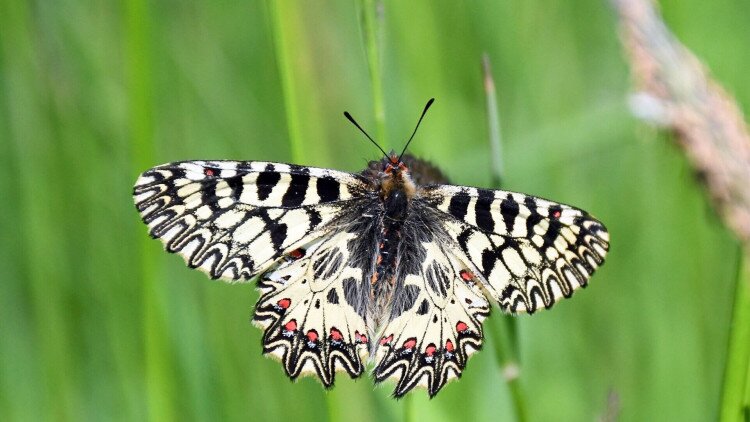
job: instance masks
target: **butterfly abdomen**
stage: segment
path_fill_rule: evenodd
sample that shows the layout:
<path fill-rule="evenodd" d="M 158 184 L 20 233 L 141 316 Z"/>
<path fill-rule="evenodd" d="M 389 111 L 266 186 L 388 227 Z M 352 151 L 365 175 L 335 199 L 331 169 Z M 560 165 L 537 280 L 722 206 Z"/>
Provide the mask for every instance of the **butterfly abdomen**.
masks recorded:
<path fill-rule="evenodd" d="M 382 207 L 382 216 L 380 220 L 380 230 L 378 231 L 376 264 L 371 277 L 371 321 L 378 321 L 374 324 L 378 326 L 386 323 L 390 314 L 387 310 L 392 306 L 394 292 L 397 281 L 401 247 L 403 227 L 409 217 L 412 205 L 417 189 L 410 170 L 404 163 L 392 156 L 390 160 L 384 160 L 381 164 L 382 171 L 375 173 L 371 167 L 371 178 L 375 180 Z"/>
<path fill-rule="evenodd" d="M 371 279 L 371 296 L 373 315 L 381 316 L 386 314 L 385 309 L 391 301 L 398 265 L 398 253 L 401 240 L 401 232 L 404 221 L 408 216 L 411 198 L 414 190 L 413 185 L 407 173 L 403 171 L 385 173 L 380 181 L 380 197 L 382 201 L 382 217 L 380 221 L 380 228 L 377 241 L 377 251 L 376 264 Z"/>

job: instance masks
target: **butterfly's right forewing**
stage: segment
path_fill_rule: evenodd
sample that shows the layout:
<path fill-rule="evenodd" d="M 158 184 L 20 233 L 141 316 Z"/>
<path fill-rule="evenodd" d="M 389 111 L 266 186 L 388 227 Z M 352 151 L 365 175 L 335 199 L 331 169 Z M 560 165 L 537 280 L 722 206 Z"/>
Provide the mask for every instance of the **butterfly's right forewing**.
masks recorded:
<path fill-rule="evenodd" d="M 483 286 L 505 311 L 512 313 L 523 312 L 531 313 L 550 307 L 560 299 L 570 297 L 574 291 L 586 285 L 596 269 L 602 265 L 609 248 L 609 234 L 603 224 L 584 211 L 574 207 L 519 193 L 459 186 L 440 185 L 423 188 L 422 193 L 424 200 L 433 206 L 434 220 L 439 221 L 455 246 L 455 253 L 476 271 Z"/>

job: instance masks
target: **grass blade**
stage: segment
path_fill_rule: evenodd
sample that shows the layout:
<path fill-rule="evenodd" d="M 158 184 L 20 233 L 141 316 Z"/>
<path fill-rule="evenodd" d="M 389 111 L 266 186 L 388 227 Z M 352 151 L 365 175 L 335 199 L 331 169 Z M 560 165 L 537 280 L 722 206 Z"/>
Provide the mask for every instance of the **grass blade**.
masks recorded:
<path fill-rule="evenodd" d="M 494 344 L 495 356 L 504 378 L 510 390 L 517 420 L 521 422 L 527 420 L 527 415 L 524 396 L 520 385 L 519 374 L 520 369 L 518 355 L 518 339 L 515 319 L 511 316 L 502 313 L 491 326 L 494 327 L 492 340 Z M 502 147 L 499 116 L 495 86 L 491 71 L 489 56 L 484 54 L 482 60 L 482 64 L 486 102 L 489 143 L 491 150 L 491 170 L 493 187 L 500 188 L 503 178 L 503 164 Z"/>
<path fill-rule="evenodd" d="M 361 0 L 361 7 L 364 44 L 368 61 L 368 67 L 370 76 L 376 127 L 375 138 L 382 147 L 387 150 L 387 138 L 384 95 L 383 88 L 382 67 L 383 47 L 383 33 L 382 28 L 384 16 L 384 7 L 381 0 Z"/>
<path fill-rule="evenodd" d="M 154 130 L 150 51 L 149 3 L 142 0 L 127 0 L 125 10 L 127 77 L 130 95 L 129 108 L 133 167 L 135 175 L 154 165 Z M 160 303 L 156 277 L 157 267 L 156 258 L 152 253 L 151 240 L 139 233 L 139 274 L 138 279 L 142 281 L 144 310 L 145 355 L 146 399 L 149 418 L 153 420 L 174 420 L 176 415 L 173 403 L 174 392 L 173 377 L 168 368 L 170 364 L 170 345 L 168 341 L 166 323 Z"/>
<path fill-rule="evenodd" d="M 740 267 L 738 274 L 730 334 L 722 397 L 720 420 L 725 422 L 742 421 L 748 421 L 750 414 L 750 256 L 747 251 L 741 258 Z"/>
<path fill-rule="evenodd" d="M 269 5 L 278 71 L 281 77 L 281 81 L 291 154 L 291 161 L 300 163 L 304 157 L 302 145 L 303 141 L 300 125 L 299 105 L 297 101 L 297 89 L 291 57 L 289 42 L 289 30 L 286 25 L 288 13 L 286 9 L 287 3 L 281 0 L 270 0 Z"/>

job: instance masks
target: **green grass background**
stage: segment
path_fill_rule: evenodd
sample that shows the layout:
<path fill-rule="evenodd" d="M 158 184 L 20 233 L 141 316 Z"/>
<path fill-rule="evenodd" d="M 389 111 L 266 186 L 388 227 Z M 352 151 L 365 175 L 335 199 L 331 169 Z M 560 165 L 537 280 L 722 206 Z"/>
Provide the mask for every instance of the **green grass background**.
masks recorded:
<path fill-rule="evenodd" d="M 289 383 L 278 363 L 260 356 L 260 331 L 248 324 L 257 294 L 252 286 L 213 283 L 150 240 L 132 205 L 131 189 L 139 171 L 173 160 L 215 158 L 284 161 L 355 171 L 379 154 L 340 114 L 346 109 L 374 133 L 373 99 L 357 4 L 349 1 L 307 2 L 92 1 L 64 0 L 58 2 L 2 0 L 0 4 L 0 420 L 256 419 L 261 420 L 397 420 L 408 414 L 416 420 L 514 420 L 509 392 L 500 375 L 490 337 L 484 350 L 472 358 L 463 376 L 430 401 L 422 391 L 403 401 L 390 399 L 391 385 L 375 388 L 366 376 L 355 382 L 340 374 L 335 388 L 327 393 L 312 378 Z M 617 393 L 621 420 L 709 420 L 717 418 L 739 247 L 708 206 L 691 170 L 670 139 L 632 119 L 625 104 L 630 78 L 616 34 L 616 20 L 607 3 L 600 0 L 409 1 L 384 1 L 382 84 L 386 111 L 385 148 L 402 146 L 428 97 L 437 98 L 410 151 L 439 164 L 455 183 L 487 187 L 491 179 L 480 59 L 485 51 L 492 61 L 504 138 L 507 188 L 578 205 L 599 217 L 610 229 L 613 244 L 608 260 L 587 289 L 549 311 L 518 319 L 522 386 L 532 420 L 591 420 L 606 413 L 608 393 Z M 750 3 L 744 0 L 663 0 L 664 17 L 679 37 L 708 63 L 717 78 L 750 110 L 750 25 Z M 491 317 L 486 324 L 489 333 L 498 320 Z"/>

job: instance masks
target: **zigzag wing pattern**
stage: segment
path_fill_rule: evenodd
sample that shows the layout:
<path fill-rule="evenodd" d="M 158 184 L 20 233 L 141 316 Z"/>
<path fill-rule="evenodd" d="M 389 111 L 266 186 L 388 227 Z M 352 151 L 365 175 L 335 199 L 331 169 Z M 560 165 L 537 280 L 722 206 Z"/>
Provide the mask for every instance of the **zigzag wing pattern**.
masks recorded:
<path fill-rule="evenodd" d="M 373 371 L 377 383 L 389 378 L 397 380 L 394 396 L 401 397 L 415 387 L 426 388 L 431 398 L 450 380 L 460 377 L 470 355 L 482 346 L 482 321 L 489 313 L 490 307 L 474 278 L 463 263 L 442 247 L 440 242 L 430 241 L 422 243 L 425 258 L 422 263 L 418 274 L 409 274 L 404 277 L 404 283 L 393 295 L 414 296 L 409 302 L 410 307 L 390 321 L 382 331 L 375 357 L 377 365 Z"/>
<path fill-rule="evenodd" d="M 333 386 L 336 371 L 345 371 L 352 377 L 360 377 L 364 368 L 363 361 L 367 358 L 369 345 L 364 317 L 364 304 L 356 299 L 368 293 L 369 284 L 365 282 L 365 271 L 353 255 L 353 247 L 359 234 L 343 231 L 328 237 L 322 238 L 296 251 L 276 268 L 263 275 L 258 286 L 262 293 L 256 308 L 253 322 L 265 330 L 263 338 L 263 352 L 280 360 L 288 376 L 293 379 L 301 375 L 316 375 L 325 387 Z"/>
<path fill-rule="evenodd" d="M 232 280 L 247 280 L 264 271 L 282 256 L 323 235 L 329 230 L 329 223 L 339 215 L 343 202 L 352 202 L 365 195 L 365 183 L 358 176 L 332 170 L 276 163 L 241 161 L 186 161 L 166 164 L 148 170 L 139 177 L 134 188 L 135 204 L 152 237 L 157 238 L 163 242 L 167 251 L 181 255 L 190 267 L 200 269 L 213 278 Z"/>
<path fill-rule="evenodd" d="M 421 188 L 421 196 L 437 210 L 435 217 L 455 241 L 455 249 L 480 277 L 482 285 L 506 312 L 515 313 L 526 312 L 531 313 L 543 308 L 550 308 L 558 299 L 570 297 L 575 290 L 586 286 L 590 277 L 603 262 L 609 248 L 609 235 L 604 225 L 584 211 L 573 207 L 518 193 L 457 186 L 442 185 Z"/>

